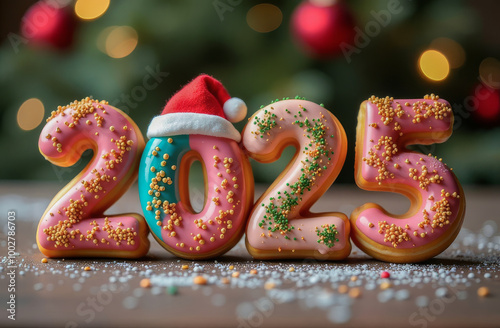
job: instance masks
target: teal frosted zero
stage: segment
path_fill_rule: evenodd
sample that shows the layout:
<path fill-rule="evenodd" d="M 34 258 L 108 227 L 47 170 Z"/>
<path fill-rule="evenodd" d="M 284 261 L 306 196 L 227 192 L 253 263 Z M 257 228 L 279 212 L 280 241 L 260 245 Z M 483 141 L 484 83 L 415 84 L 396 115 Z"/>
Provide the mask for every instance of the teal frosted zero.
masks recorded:
<path fill-rule="evenodd" d="M 197 259 L 214 257 L 225 253 L 240 240 L 245 228 L 248 211 L 253 204 L 253 177 L 249 162 L 236 141 L 226 138 L 202 135 L 176 135 L 163 137 L 153 137 L 147 144 L 141 160 L 139 171 L 139 194 L 144 215 L 154 237 L 163 247 L 177 256 L 189 259 Z M 190 203 L 189 174 L 191 164 L 198 160 L 202 165 L 204 176 L 204 190 L 205 198 L 203 208 L 198 212 L 194 211 Z"/>
<path fill-rule="evenodd" d="M 179 168 L 182 157 L 186 152 L 190 150 L 189 143 L 189 135 L 181 135 L 171 137 L 156 137 L 149 140 L 143 153 L 139 169 L 139 175 L 138 182 L 141 205 L 144 215 L 152 233 L 163 241 L 161 231 L 162 227 L 157 224 L 158 220 L 155 219 L 155 212 L 146 210 L 147 202 L 152 200 L 152 196 L 147 193 L 150 189 L 151 180 L 156 177 L 156 172 L 151 172 L 151 167 L 160 168 L 166 171 L 173 173 L 169 175 L 172 181 L 171 186 L 175 186 L 178 178 L 179 169 L 172 170 L 173 165 Z M 179 203 L 179 196 L 177 192 L 177 188 L 167 188 L 162 193 L 161 199 L 172 203 Z M 161 154 L 165 153 L 169 155 L 169 158 L 165 160 L 161 155 L 153 155 L 153 151 L 158 148 L 161 149 Z M 172 139 L 172 143 L 168 143 L 168 139 Z M 166 162 L 163 167 L 161 163 Z"/>

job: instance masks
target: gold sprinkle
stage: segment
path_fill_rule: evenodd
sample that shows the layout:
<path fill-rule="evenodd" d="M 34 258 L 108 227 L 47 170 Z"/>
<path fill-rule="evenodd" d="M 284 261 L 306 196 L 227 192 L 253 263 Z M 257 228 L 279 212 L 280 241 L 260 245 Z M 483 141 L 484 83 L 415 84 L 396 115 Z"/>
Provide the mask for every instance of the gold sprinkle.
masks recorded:
<path fill-rule="evenodd" d="M 355 287 L 350 290 L 348 294 L 350 298 L 359 298 L 361 295 L 361 290 L 359 288 Z"/>
<path fill-rule="evenodd" d="M 151 283 L 150 279 L 146 278 L 145 278 L 140 281 L 140 287 L 144 288 L 148 288 L 151 287 Z"/>
<path fill-rule="evenodd" d="M 265 289 L 268 290 L 274 289 L 276 286 L 276 284 L 275 283 L 271 281 L 267 281 L 264 286 Z"/>
<path fill-rule="evenodd" d="M 487 287 L 483 286 L 481 287 L 477 290 L 477 292 L 478 296 L 483 297 L 487 297 L 490 293 L 489 294 L 489 289 Z"/>
<path fill-rule="evenodd" d="M 348 286 L 346 285 L 341 285 L 338 287 L 338 291 L 340 294 L 344 294 L 348 292 Z"/>
<path fill-rule="evenodd" d="M 206 285 L 207 283 L 207 279 L 205 277 L 201 276 L 197 276 L 193 278 L 193 283 L 197 285 Z"/>
<path fill-rule="evenodd" d="M 385 290 L 391 287 L 392 286 L 390 282 L 385 281 L 381 283 L 380 288 L 380 289 Z"/>

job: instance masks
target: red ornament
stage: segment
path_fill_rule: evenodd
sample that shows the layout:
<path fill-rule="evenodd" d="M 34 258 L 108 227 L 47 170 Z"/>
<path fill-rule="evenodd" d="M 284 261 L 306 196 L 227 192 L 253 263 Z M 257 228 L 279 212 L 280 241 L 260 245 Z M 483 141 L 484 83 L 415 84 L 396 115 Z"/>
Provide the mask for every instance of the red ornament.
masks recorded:
<path fill-rule="evenodd" d="M 38 45 L 50 45 L 59 49 L 64 49 L 69 47 L 73 41 L 76 24 L 76 20 L 71 10 L 67 7 L 54 7 L 53 2 L 43 1 L 39 1 L 29 8 L 22 19 L 21 26 L 21 33 L 31 44 Z"/>
<path fill-rule="evenodd" d="M 352 45 L 355 34 L 353 17 L 349 9 L 341 1 L 311 1 L 307 0 L 300 4 L 296 9 L 292 16 L 291 28 L 293 34 L 300 44 L 310 53 L 314 56 L 321 57 L 330 57 L 341 53 L 341 44 L 346 43 Z"/>
<path fill-rule="evenodd" d="M 380 276 L 382 279 L 386 279 L 390 278 L 390 273 L 386 271 L 382 271 Z"/>
<path fill-rule="evenodd" d="M 470 97 L 468 97 L 468 105 L 475 109 L 474 114 L 475 118 L 479 121 L 486 124 L 491 125 L 499 122 L 500 116 L 500 90 L 489 87 L 484 84 L 480 83 L 475 87 L 473 95 Z"/>

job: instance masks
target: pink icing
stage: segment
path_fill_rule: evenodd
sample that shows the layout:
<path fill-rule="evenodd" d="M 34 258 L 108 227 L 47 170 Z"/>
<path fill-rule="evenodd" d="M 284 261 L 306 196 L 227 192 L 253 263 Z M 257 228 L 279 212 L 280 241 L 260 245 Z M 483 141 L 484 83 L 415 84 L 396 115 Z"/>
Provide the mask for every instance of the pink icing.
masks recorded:
<path fill-rule="evenodd" d="M 189 140 L 190 148 L 199 154 L 205 166 L 208 191 L 204 208 L 200 213 L 194 213 L 180 200 L 176 206 L 176 212 L 182 219 L 180 226 L 174 226 L 175 236 L 171 236 L 171 231 L 162 229 L 162 238 L 165 243 L 176 250 L 184 253 L 197 254 L 203 254 L 215 252 L 225 247 L 230 243 L 236 243 L 241 238 L 246 220 L 247 213 L 252 201 L 253 194 L 248 197 L 247 193 L 253 193 L 253 183 L 248 159 L 235 141 L 224 138 L 199 135 L 190 135 Z M 228 169 L 224 167 L 223 158 L 232 159 Z M 221 162 L 215 163 L 214 155 L 218 157 Z M 220 211 L 227 214 L 220 219 Z M 227 180 L 226 188 L 222 186 L 224 180 Z M 168 215 L 163 220 L 164 226 L 168 219 Z M 185 188 L 186 186 L 180 184 L 177 188 Z M 219 198 L 218 202 L 214 201 L 214 197 Z M 178 174 L 187 174 L 186 170 Z M 199 224 L 195 224 L 193 220 L 198 220 Z M 230 204 L 228 197 L 233 200 Z M 228 196 L 231 191 L 233 196 Z M 229 174 L 226 170 L 230 170 Z"/>
<path fill-rule="evenodd" d="M 138 215 L 127 216 L 121 215 L 109 217 L 109 229 L 130 229 L 137 234 L 132 238 L 133 242 L 128 244 L 126 240 L 118 243 L 114 238 L 108 237 L 108 232 L 103 230 L 105 223 L 103 212 L 121 196 L 135 179 L 139 156 L 144 143 L 141 135 L 135 124 L 124 114 L 111 106 L 93 103 L 94 110 L 78 120 L 71 116 L 76 113 L 75 106 L 69 107 L 52 118 L 43 129 L 39 141 L 39 149 L 46 159 L 58 165 L 65 166 L 73 165 L 79 159 L 82 152 L 91 147 L 94 151 L 94 156 L 86 168 L 62 190 L 54 198 L 41 219 L 37 233 L 37 241 L 45 250 L 62 252 L 68 251 L 67 255 L 71 256 L 71 250 L 113 250 L 130 251 L 137 250 L 141 245 L 141 238 L 147 239 L 147 232 L 138 223 Z M 56 245 L 55 241 L 47 240 L 48 235 L 43 231 L 55 226 L 60 222 L 69 219 L 64 209 L 70 207 L 70 200 L 81 201 L 83 196 L 88 205 L 81 207 L 81 217 L 69 227 L 58 227 L 67 233 L 78 229 L 82 234 L 76 233 L 76 238 L 69 238 L 67 245 Z M 124 152 L 121 163 L 115 163 L 113 168 L 106 168 L 106 162 L 116 158 L 112 152 L 120 153 L 120 149 L 115 142 L 123 136 L 132 143 L 126 146 L 130 149 Z M 100 180 L 100 190 L 87 190 L 82 182 L 88 182 L 97 177 L 97 173 L 109 176 L 109 180 Z M 95 227 L 99 227 L 90 241 L 80 235 L 86 236 L 88 231 Z M 96 126 L 98 116 L 102 117 L 101 127 Z M 57 142 L 61 147 L 61 151 L 57 151 Z M 53 137 L 57 137 L 57 141 L 51 141 Z"/>
<path fill-rule="evenodd" d="M 333 253 L 350 248 L 348 223 L 341 218 L 343 214 L 337 213 L 324 213 L 318 214 L 310 213 L 309 209 L 314 203 L 334 181 L 344 162 L 346 149 L 346 141 L 345 134 L 341 126 L 326 109 L 312 102 L 303 100 L 287 100 L 277 102 L 259 110 L 247 125 L 243 134 L 243 144 L 252 157 L 264 162 L 271 162 L 278 159 L 282 149 L 290 143 L 295 144 L 299 150 L 293 163 L 282 177 L 273 184 L 257 202 L 250 217 L 247 228 L 247 243 L 256 249 L 276 251 L 276 255 L 281 250 L 304 250 L 311 251 L 316 250 L 322 254 Z M 311 140 L 304 135 L 304 128 L 292 123 L 298 119 L 302 121 L 306 118 L 311 119 L 321 119 L 327 129 L 327 135 L 325 139 L 328 148 L 334 152 L 329 162 L 320 164 L 327 167 L 316 180 L 310 191 L 305 192 L 299 205 L 293 207 L 288 216 L 289 224 L 296 228 L 285 234 L 291 239 L 286 239 L 277 231 L 268 236 L 268 230 L 269 224 L 259 227 L 267 210 L 262 204 L 268 205 L 270 197 L 278 197 L 277 192 L 292 191 L 286 184 L 295 184 L 301 175 L 302 163 L 309 157 L 302 151 L 307 147 L 311 150 Z M 318 238 L 316 229 L 326 224 L 334 224 L 338 232 L 337 236 L 339 240 L 331 248 L 322 243 L 317 242 Z M 277 125 L 261 138 L 258 125 L 253 124 L 255 117 L 265 121 L 265 110 L 276 115 L 276 121 Z M 300 110 L 302 117 L 297 114 Z M 300 106 L 306 108 L 305 112 Z M 265 222 L 271 221 L 267 218 Z M 334 134 L 334 138 L 329 137 Z"/>
<path fill-rule="evenodd" d="M 382 180 L 382 186 L 392 186 L 403 185 L 411 187 L 418 196 L 416 211 L 407 213 L 397 218 L 386 214 L 376 207 L 370 207 L 359 213 L 356 225 L 360 232 L 379 244 L 394 247 L 390 241 L 384 241 L 385 233 L 379 233 L 379 222 L 383 221 L 401 227 L 408 233 L 410 240 L 398 243 L 397 248 L 404 249 L 423 246 L 441 237 L 446 231 L 454 226 L 460 211 L 461 203 L 465 201 L 464 196 L 454 176 L 445 164 L 433 157 L 405 150 L 405 146 L 410 142 L 425 144 L 441 142 L 450 135 L 453 122 L 452 113 L 441 119 L 430 116 L 419 123 L 412 122 L 415 113 L 411 105 L 417 101 L 432 105 L 435 100 L 427 99 L 403 99 L 394 101 L 391 107 L 396 108 L 396 103 L 400 103 L 405 114 L 400 118 L 395 116 L 392 123 L 384 125 L 378 112 L 377 105 L 369 101 L 366 104 L 366 113 L 362 154 L 365 159 L 370 157 L 369 150 L 372 149 L 381 159 L 384 146 L 377 150 L 372 147 L 384 136 L 391 136 L 399 151 L 387 163 L 387 171 L 395 176 Z M 451 214 L 448 218 L 449 224 L 434 228 L 429 224 L 419 227 L 419 223 L 423 221 L 423 211 L 427 211 L 430 221 L 437 212 L 431 208 L 444 197 L 440 194 L 443 189 L 450 194 L 456 193 L 459 197 L 445 197 L 449 203 Z M 419 181 L 409 177 L 409 168 L 417 169 L 416 175 L 421 176 L 423 164 L 427 167 L 427 177 L 438 175 L 443 178 L 441 183 L 429 183 L 424 191 L 419 185 Z M 376 178 L 379 174 L 378 169 L 362 161 L 361 166 L 361 175 L 368 183 L 377 183 Z M 397 122 L 402 126 L 400 131 L 394 131 L 394 122 Z M 445 100 L 440 99 L 437 102 L 450 106 Z M 415 139 L 416 133 L 421 134 Z M 394 168 L 395 163 L 400 168 Z M 420 237 L 423 232 L 426 237 Z M 405 229 L 407 224 L 410 229 Z M 404 134 L 400 138 L 400 132 Z M 404 105 L 409 102 L 409 106 Z M 436 133 L 433 138 L 432 133 Z M 418 235 L 414 235 L 415 230 Z M 371 125 L 375 123 L 376 127 Z M 397 192 L 394 188 L 393 192 Z"/>

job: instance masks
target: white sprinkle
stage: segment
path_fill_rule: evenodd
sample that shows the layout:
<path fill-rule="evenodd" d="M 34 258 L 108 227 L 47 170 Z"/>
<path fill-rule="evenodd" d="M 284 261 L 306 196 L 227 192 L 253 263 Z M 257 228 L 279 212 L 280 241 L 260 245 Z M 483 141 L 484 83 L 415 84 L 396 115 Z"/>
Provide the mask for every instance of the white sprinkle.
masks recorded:
<path fill-rule="evenodd" d="M 330 322 L 337 323 L 344 323 L 348 322 L 351 318 L 351 312 L 350 307 L 341 305 L 337 305 L 337 306 L 332 307 L 330 311 L 328 312 L 327 317 Z"/>
<path fill-rule="evenodd" d="M 396 300 L 400 301 L 409 299 L 410 297 L 410 292 L 406 289 L 402 289 L 397 291 L 396 291 L 394 296 Z"/>
<path fill-rule="evenodd" d="M 249 319 L 254 315 L 256 310 L 253 304 L 249 302 L 244 302 L 237 305 L 236 309 L 236 313 L 238 317 L 245 320 L 245 319 Z"/>
<path fill-rule="evenodd" d="M 377 297 L 378 301 L 382 303 L 385 303 L 392 299 L 394 295 L 394 291 L 391 289 L 386 289 L 378 294 Z"/>
<path fill-rule="evenodd" d="M 38 291 L 42 289 L 44 285 L 42 284 L 44 283 L 35 283 L 33 287 L 35 291 Z"/>
<path fill-rule="evenodd" d="M 133 309 L 137 307 L 138 303 L 138 299 L 134 297 L 130 296 L 129 296 L 125 298 L 122 303 L 124 308 L 129 309 Z"/>
<path fill-rule="evenodd" d="M 427 307 L 429 303 L 429 298 L 427 296 L 421 295 L 423 296 L 418 296 L 415 300 L 415 304 L 419 307 Z"/>
<path fill-rule="evenodd" d="M 376 284 L 374 283 L 368 283 L 365 285 L 365 289 L 368 290 L 374 290 L 376 288 Z"/>
<path fill-rule="evenodd" d="M 448 291 L 447 288 L 443 287 L 436 289 L 435 294 L 435 296 L 439 298 L 443 298 L 447 296 L 448 295 Z"/>

